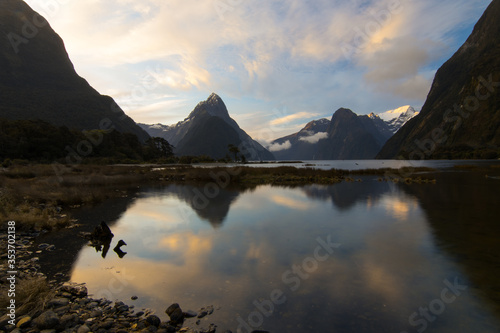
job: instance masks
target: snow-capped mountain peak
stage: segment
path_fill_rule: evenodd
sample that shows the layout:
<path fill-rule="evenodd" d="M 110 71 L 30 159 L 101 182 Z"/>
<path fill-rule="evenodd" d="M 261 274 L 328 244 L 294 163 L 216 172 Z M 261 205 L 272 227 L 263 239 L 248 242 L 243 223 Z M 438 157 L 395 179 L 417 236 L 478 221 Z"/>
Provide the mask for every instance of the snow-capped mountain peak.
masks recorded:
<path fill-rule="evenodd" d="M 416 111 L 411 105 L 406 105 L 393 110 L 390 110 L 377 115 L 388 124 L 394 134 L 408 121 L 412 118 L 419 114 L 419 111 Z"/>

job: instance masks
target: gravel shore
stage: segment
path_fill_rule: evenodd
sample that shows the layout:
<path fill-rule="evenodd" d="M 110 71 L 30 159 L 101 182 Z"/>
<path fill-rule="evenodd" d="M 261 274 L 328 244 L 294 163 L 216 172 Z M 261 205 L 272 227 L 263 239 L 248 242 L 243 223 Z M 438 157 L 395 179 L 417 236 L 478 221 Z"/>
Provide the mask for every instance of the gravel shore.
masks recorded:
<path fill-rule="evenodd" d="M 38 309 L 27 314 L 16 314 L 9 316 L 9 310 L 4 307 L 0 310 L 0 332 L 26 333 L 37 332 L 50 333 L 61 332 L 82 333 L 95 332 L 99 333 L 106 332 L 122 333 L 129 332 L 151 332 L 216 333 L 216 325 L 211 324 L 207 327 L 200 327 L 200 319 L 213 313 L 214 308 L 210 306 L 196 311 L 183 311 L 177 303 L 165 307 L 170 318 L 168 322 L 163 321 L 149 309 L 136 309 L 133 305 L 129 305 L 122 301 L 113 301 L 105 299 L 94 299 L 89 295 L 85 285 L 55 280 L 47 281 L 51 292 L 48 300 L 39 300 Z M 54 245 L 42 244 L 33 249 L 34 240 L 40 233 L 22 233 L 17 235 L 15 244 L 16 250 L 16 283 L 18 287 L 21 281 L 32 279 L 47 279 L 41 271 L 38 255 L 44 251 L 54 251 Z M 2 251 L 0 258 L 0 286 L 3 298 L 7 297 L 10 284 L 8 269 L 8 253 Z M 0 235 L 0 249 L 7 249 L 8 241 L 7 235 Z"/>

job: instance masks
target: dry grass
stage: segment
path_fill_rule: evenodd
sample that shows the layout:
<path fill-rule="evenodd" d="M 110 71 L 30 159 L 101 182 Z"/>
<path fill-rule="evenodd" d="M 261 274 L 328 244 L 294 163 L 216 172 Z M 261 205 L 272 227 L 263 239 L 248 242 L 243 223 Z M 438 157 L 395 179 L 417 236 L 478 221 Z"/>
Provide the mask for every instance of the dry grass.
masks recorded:
<path fill-rule="evenodd" d="M 50 287 L 45 277 L 31 277 L 29 278 L 19 279 L 16 283 L 16 316 L 18 317 L 24 315 L 31 315 L 44 309 L 49 301 L 54 298 L 55 292 Z M 2 292 L 0 295 L 0 307 L 4 310 L 8 305 L 11 299 L 7 297 L 7 292 Z"/>
<path fill-rule="evenodd" d="M 134 167 L 86 166 L 58 168 L 58 174 L 51 165 L 32 165 L 30 166 L 18 166 L 12 167 L 0 174 L 0 218 L 4 220 L 15 220 L 22 229 L 33 229 L 38 230 L 64 227 L 70 224 L 71 216 L 60 212 L 65 208 L 85 204 L 95 204 L 117 195 L 121 195 L 120 189 L 139 184 L 148 179 L 148 168 Z"/>
<path fill-rule="evenodd" d="M 260 184 L 297 185 L 314 183 L 319 184 L 332 184 L 344 181 L 356 181 L 350 176 L 361 175 L 404 175 L 410 173 L 432 171 L 428 168 L 412 168 L 345 171 L 347 170 L 322 170 L 310 168 L 300 168 L 281 166 L 268 168 L 243 166 L 227 168 L 223 167 L 205 168 L 186 165 L 178 166 L 111 166 L 93 165 L 65 166 L 59 165 L 55 168 L 51 165 L 17 165 L 0 172 L 0 220 L 15 220 L 21 228 L 38 230 L 64 227 L 71 223 L 71 217 L 60 213 L 61 209 L 84 204 L 96 204 L 114 196 L 121 195 L 123 190 L 135 186 L 159 181 L 178 182 L 212 182 L 222 179 L 236 185 L 253 187 Z"/>

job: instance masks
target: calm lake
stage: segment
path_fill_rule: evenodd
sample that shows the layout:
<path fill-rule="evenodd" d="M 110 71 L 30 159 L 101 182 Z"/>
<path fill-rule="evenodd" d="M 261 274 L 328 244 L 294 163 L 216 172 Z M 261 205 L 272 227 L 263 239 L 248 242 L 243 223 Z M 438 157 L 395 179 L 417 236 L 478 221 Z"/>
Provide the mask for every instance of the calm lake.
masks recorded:
<path fill-rule="evenodd" d="M 187 319 L 186 326 L 205 328 L 211 323 L 218 325 L 218 333 L 227 330 L 246 332 L 257 329 L 277 332 L 499 332 L 500 324 L 500 218 L 500 179 L 490 177 L 500 173 L 496 167 L 488 178 L 484 172 L 442 172 L 436 175 L 437 184 L 408 184 L 379 181 L 377 176 L 363 176 L 362 182 L 342 183 L 329 186 L 276 187 L 262 186 L 250 189 L 230 188 L 220 189 L 216 196 L 202 194 L 207 188 L 191 185 L 170 185 L 137 189 L 136 195 L 79 212 L 82 218 L 106 219 L 115 235 L 105 258 L 92 247 L 83 246 L 72 264 L 71 281 L 85 282 L 94 298 L 121 299 L 138 310 L 148 307 L 164 320 L 168 319 L 164 311 L 173 302 L 179 303 L 183 310 L 196 310 L 213 304 L 215 311 L 196 326 L 196 319 Z M 127 243 L 121 249 L 128 253 L 121 258 L 112 250 L 120 239 Z M 129 298 L 139 296 L 134 302 Z"/>

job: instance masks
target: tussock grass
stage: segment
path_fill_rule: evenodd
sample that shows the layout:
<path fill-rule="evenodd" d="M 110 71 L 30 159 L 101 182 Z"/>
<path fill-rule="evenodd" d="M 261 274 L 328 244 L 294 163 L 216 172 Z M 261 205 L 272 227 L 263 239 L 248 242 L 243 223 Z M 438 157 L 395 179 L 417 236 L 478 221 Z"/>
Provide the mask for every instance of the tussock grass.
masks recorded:
<path fill-rule="evenodd" d="M 0 172 L 0 220 L 14 220 L 24 229 L 50 229 L 64 227 L 71 223 L 71 218 L 66 212 L 68 207 L 85 204 L 96 204 L 114 196 L 121 195 L 124 189 L 157 181 L 202 183 L 213 182 L 228 182 L 233 185 L 250 187 L 264 184 L 285 185 L 320 184 L 333 184 L 343 181 L 352 182 L 361 180 L 355 179 L 355 175 L 376 175 L 393 178 L 401 178 L 401 182 L 416 173 L 435 171 L 429 168 L 372 169 L 348 171 L 335 169 L 325 170 L 310 168 L 296 168 L 292 166 L 280 166 L 267 168 L 243 166 L 229 167 L 194 167 L 190 165 L 147 165 L 114 166 L 92 165 L 64 166 L 59 165 L 55 168 L 51 165 L 14 165 Z M 62 207 L 64 212 L 60 214 Z"/>
<path fill-rule="evenodd" d="M 71 218 L 67 213 L 66 208 L 84 204 L 96 204 L 116 195 L 120 195 L 122 189 L 147 181 L 153 174 L 149 174 L 149 169 L 138 167 L 96 166 L 86 165 L 75 167 L 60 167 L 56 170 L 50 165 L 17 165 L 0 172 L 0 220 L 15 220 L 22 229 L 33 229 L 37 230 L 59 228 L 67 226 L 71 223 Z"/>
<path fill-rule="evenodd" d="M 16 316 L 29 315 L 31 316 L 38 312 L 43 311 L 50 300 L 54 298 L 55 292 L 50 287 L 45 277 L 40 277 L 31 277 L 20 279 L 16 281 Z M 7 297 L 8 293 L 5 291 L 0 294 L 0 306 L 3 310 L 10 304 L 10 298 Z"/>

